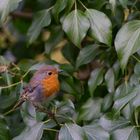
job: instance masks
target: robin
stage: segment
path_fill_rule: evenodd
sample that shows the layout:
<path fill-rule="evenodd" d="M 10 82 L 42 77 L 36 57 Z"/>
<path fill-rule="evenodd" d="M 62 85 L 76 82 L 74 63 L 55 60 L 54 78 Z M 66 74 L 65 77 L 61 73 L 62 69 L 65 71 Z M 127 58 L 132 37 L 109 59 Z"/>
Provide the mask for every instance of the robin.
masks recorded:
<path fill-rule="evenodd" d="M 29 83 L 24 89 L 24 90 L 21 95 L 19 100 L 15 106 L 14 106 L 12 110 L 14 110 L 20 106 L 23 102 L 28 101 L 32 103 L 34 107 L 40 111 L 48 113 L 44 107 L 40 105 L 44 102 L 48 102 L 48 100 L 49 100 L 55 96 L 58 92 L 60 88 L 60 84 L 58 78 L 58 74 L 63 71 L 57 69 L 56 67 L 49 65 L 44 65 L 46 66 L 42 66 L 39 70 L 37 70 L 31 79 Z"/>

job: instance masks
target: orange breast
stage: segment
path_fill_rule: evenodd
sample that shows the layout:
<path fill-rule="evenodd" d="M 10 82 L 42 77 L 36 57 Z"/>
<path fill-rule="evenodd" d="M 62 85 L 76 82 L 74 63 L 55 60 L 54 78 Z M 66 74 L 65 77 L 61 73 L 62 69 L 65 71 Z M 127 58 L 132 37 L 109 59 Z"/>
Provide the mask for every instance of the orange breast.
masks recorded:
<path fill-rule="evenodd" d="M 58 76 L 56 75 L 52 75 L 52 76 L 48 78 L 49 77 L 45 78 L 42 82 L 43 88 L 43 93 L 45 97 L 48 97 L 58 92 L 60 88 L 60 85 L 58 80 Z"/>

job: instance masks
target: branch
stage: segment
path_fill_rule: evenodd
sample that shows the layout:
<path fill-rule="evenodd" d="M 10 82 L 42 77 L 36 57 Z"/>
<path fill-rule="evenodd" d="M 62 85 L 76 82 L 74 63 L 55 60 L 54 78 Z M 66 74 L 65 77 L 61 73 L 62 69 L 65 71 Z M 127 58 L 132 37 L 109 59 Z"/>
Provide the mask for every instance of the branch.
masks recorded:
<path fill-rule="evenodd" d="M 18 11 L 14 11 L 16 12 L 11 12 L 10 15 L 14 18 L 19 18 L 32 19 L 33 15 L 34 14 L 30 12 Z"/>

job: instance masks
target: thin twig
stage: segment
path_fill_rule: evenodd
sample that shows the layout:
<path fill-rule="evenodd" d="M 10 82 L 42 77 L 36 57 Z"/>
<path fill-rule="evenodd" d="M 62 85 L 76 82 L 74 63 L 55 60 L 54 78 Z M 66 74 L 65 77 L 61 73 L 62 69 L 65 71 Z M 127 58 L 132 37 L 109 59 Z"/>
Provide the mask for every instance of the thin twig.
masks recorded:
<path fill-rule="evenodd" d="M 59 132 L 59 130 L 47 128 L 43 129 L 47 131 Z"/>
<path fill-rule="evenodd" d="M 19 82 L 6 86 L 0 86 L 0 89 L 3 89 L 10 88 L 17 85 L 22 83 L 22 81 L 19 81 Z"/>
<path fill-rule="evenodd" d="M 33 15 L 33 13 L 29 12 L 19 11 L 15 11 L 17 12 L 12 12 L 9 14 L 13 17 L 23 18 L 28 19 L 32 19 Z"/>

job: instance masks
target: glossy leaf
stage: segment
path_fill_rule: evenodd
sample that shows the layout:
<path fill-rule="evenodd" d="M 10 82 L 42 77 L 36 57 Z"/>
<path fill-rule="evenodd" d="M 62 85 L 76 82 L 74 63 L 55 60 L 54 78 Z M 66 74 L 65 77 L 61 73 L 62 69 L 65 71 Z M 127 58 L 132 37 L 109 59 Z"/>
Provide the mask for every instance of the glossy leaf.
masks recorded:
<path fill-rule="evenodd" d="M 115 84 L 115 77 L 113 69 L 110 68 L 106 73 L 105 75 L 105 79 L 108 90 L 110 93 L 114 92 L 115 86 L 114 88 Z"/>
<path fill-rule="evenodd" d="M 62 49 L 62 53 L 65 58 L 73 65 L 75 66 L 77 56 L 79 52 L 79 49 L 73 45 L 71 44 L 66 44 L 64 48 Z"/>
<path fill-rule="evenodd" d="M 56 21 L 58 22 L 59 13 L 64 10 L 64 9 L 67 5 L 67 0 L 57 0 L 53 8 L 53 13 Z"/>
<path fill-rule="evenodd" d="M 128 0 L 119 0 L 119 1 L 124 8 L 127 8 Z"/>
<path fill-rule="evenodd" d="M 50 55 L 53 50 L 57 45 L 58 44 L 62 41 L 64 33 L 63 33 L 62 29 L 58 26 L 59 27 L 53 27 L 51 30 L 51 34 L 49 38 L 45 43 L 45 53 L 48 55 Z"/>
<path fill-rule="evenodd" d="M 96 69 L 91 72 L 91 75 L 88 81 L 88 85 L 89 91 L 91 95 L 92 96 L 97 86 L 101 84 L 103 80 L 103 69 L 99 68 Z"/>
<path fill-rule="evenodd" d="M 51 17 L 49 9 L 45 9 L 47 10 L 43 10 L 38 12 L 34 15 L 34 18 L 32 24 L 29 29 L 27 35 L 29 38 L 29 43 L 31 43 L 36 40 L 41 31 L 41 29 L 48 26 L 51 22 Z"/>
<path fill-rule="evenodd" d="M 130 125 L 130 121 L 123 118 L 114 119 L 110 116 L 109 115 L 109 114 L 102 116 L 99 121 L 99 124 L 107 131 L 112 132 L 118 129 L 124 128 L 125 127 L 129 125 Z"/>
<path fill-rule="evenodd" d="M 123 139 L 128 140 L 139 140 L 139 137 L 137 129 L 136 130 L 135 126 L 130 126 L 128 127 L 124 127 L 126 128 L 119 129 L 113 132 L 111 138 L 114 140 L 125 140 Z"/>
<path fill-rule="evenodd" d="M 106 44 L 110 46 L 112 41 L 112 29 L 111 31 L 112 25 L 108 17 L 103 13 L 99 11 L 92 9 L 86 9 L 86 12 L 85 13 L 88 18 L 90 22 L 90 36 L 98 41 Z"/>
<path fill-rule="evenodd" d="M 1 0 L 0 3 L 1 3 L 0 6 L 0 16 L 1 22 L 4 22 L 9 13 L 17 8 L 19 4 L 22 0 Z"/>
<path fill-rule="evenodd" d="M 33 127 L 28 127 L 18 136 L 12 139 L 15 140 L 25 140 L 26 137 L 26 140 L 33 140 L 31 139 L 36 140 L 41 140 L 41 139 L 43 132 L 43 126 L 44 124 L 40 122 L 41 123 L 37 123 L 32 126 Z"/>
<path fill-rule="evenodd" d="M 118 56 L 120 63 L 121 68 L 124 72 L 124 70 L 128 62 L 130 56 L 136 52 L 140 49 L 139 45 L 140 43 L 140 21 L 138 20 L 133 20 L 135 21 L 131 21 L 125 24 L 119 31 L 116 36 L 115 41 L 115 46 Z"/>
<path fill-rule="evenodd" d="M 81 49 L 76 61 L 76 66 L 77 68 L 85 64 L 87 64 L 93 60 L 99 53 L 99 46 L 95 45 L 88 45 L 90 46 L 86 46 L 82 49 Z"/>
<path fill-rule="evenodd" d="M 79 126 L 75 124 L 64 124 L 61 128 L 59 134 L 59 140 L 83 140 L 85 136 L 83 135 L 85 135 L 83 129 Z"/>
<path fill-rule="evenodd" d="M 105 112 L 112 106 L 113 102 L 113 95 L 111 94 L 107 94 L 104 98 L 102 104 L 101 110 Z"/>
<path fill-rule="evenodd" d="M 116 6 L 116 0 L 109 0 L 109 3 L 111 4 L 111 8 L 114 15 L 115 14 Z"/>
<path fill-rule="evenodd" d="M 116 109 L 117 113 L 122 109 L 131 101 L 136 97 L 139 92 L 140 88 L 139 86 L 137 87 L 136 87 L 126 95 L 117 99 L 114 104 L 114 109 Z"/>
<path fill-rule="evenodd" d="M 93 100 L 93 99 L 86 100 L 88 101 L 82 106 L 80 111 L 79 114 L 79 120 L 85 120 L 89 121 L 95 119 L 97 119 L 101 114 L 101 107 L 102 99 L 97 99 L 99 98 Z"/>
<path fill-rule="evenodd" d="M 134 72 L 138 77 L 140 74 L 140 63 L 137 63 L 134 68 Z"/>
<path fill-rule="evenodd" d="M 8 130 L 10 130 L 3 116 L 1 114 L 0 117 L 0 139 L 3 140 L 10 140 L 11 139 L 10 136 L 10 131 Z"/>
<path fill-rule="evenodd" d="M 74 44 L 78 47 L 82 46 L 81 45 L 81 42 L 84 38 L 86 35 L 90 25 L 88 20 L 84 13 L 81 11 L 76 9 L 76 10 L 73 11 L 66 16 L 63 22 L 63 29 L 66 33 L 68 37 L 73 43 Z"/>
<path fill-rule="evenodd" d="M 10 63 L 11 62 L 4 57 L 0 55 L 0 65 L 9 65 Z"/>
<path fill-rule="evenodd" d="M 57 0 L 53 8 L 53 13 L 56 21 L 58 22 L 58 20 L 60 12 L 62 12 L 66 7 L 68 12 L 69 11 L 73 5 L 74 4 L 74 0 Z"/>
<path fill-rule="evenodd" d="M 108 132 L 104 130 L 101 126 L 97 125 L 86 125 L 88 126 L 84 126 L 83 128 L 86 134 L 87 138 L 87 140 L 109 140 L 110 138 L 110 136 Z"/>

